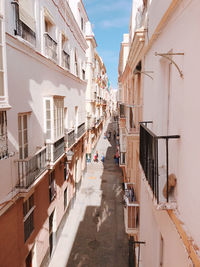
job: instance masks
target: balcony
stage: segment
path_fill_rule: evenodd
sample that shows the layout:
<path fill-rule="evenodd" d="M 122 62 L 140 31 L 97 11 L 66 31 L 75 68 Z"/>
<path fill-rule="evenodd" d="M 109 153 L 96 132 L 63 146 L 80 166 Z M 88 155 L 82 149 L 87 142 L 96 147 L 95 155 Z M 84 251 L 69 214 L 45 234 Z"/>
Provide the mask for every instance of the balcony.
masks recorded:
<path fill-rule="evenodd" d="M 17 160 L 18 168 L 18 175 L 19 183 L 17 186 L 17 187 L 22 188 L 28 188 L 41 174 L 45 171 L 47 167 L 46 154 L 46 147 L 43 148 L 33 156 L 25 159 L 21 159 Z"/>
<path fill-rule="evenodd" d="M 53 40 L 51 36 L 47 33 L 44 33 L 45 45 L 45 53 L 46 57 L 47 57 L 55 61 L 56 63 L 57 61 L 57 46 L 58 48 L 56 41 Z"/>
<path fill-rule="evenodd" d="M 170 173 L 169 158 L 169 149 L 168 144 L 170 139 L 177 139 L 181 137 L 178 135 L 162 136 L 158 136 L 154 134 L 151 130 L 147 128 L 147 121 L 145 124 L 141 123 L 140 128 L 140 163 L 142 167 L 146 180 L 150 187 L 154 198 L 156 202 L 160 208 L 172 208 L 171 204 L 175 203 L 174 192 L 174 188 L 176 184 L 176 179 L 174 174 Z"/>
<path fill-rule="evenodd" d="M 134 188 L 134 185 L 130 183 L 125 183 L 124 185 L 125 193 L 124 198 L 125 204 L 124 211 L 125 229 L 127 234 L 137 234 L 138 230 L 139 222 L 139 204 L 136 200 Z"/>
<path fill-rule="evenodd" d="M 62 67 L 66 69 L 70 70 L 70 55 L 63 50 L 62 53 Z"/>
<path fill-rule="evenodd" d="M 75 144 L 76 140 L 75 135 L 75 130 L 71 130 L 68 132 L 66 132 L 65 137 L 66 141 L 65 139 L 66 143 L 66 147 L 69 148 L 74 144 Z"/>
<path fill-rule="evenodd" d="M 50 163 L 54 163 L 64 152 L 65 143 L 64 141 L 64 137 L 61 138 L 55 142 L 52 143 L 50 142 L 47 143 L 47 159 Z"/>
<path fill-rule="evenodd" d="M 82 138 L 82 136 L 86 131 L 85 127 L 85 123 L 83 123 L 79 125 L 77 129 L 76 137 L 77 141 L 81 136 Z"/>

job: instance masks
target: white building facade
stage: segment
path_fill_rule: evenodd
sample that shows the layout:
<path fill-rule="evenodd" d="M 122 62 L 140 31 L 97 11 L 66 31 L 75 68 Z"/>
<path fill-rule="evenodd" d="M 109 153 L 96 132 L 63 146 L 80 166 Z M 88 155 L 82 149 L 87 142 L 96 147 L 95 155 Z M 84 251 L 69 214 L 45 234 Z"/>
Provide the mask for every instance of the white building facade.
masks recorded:
<path fill-rule="evenodd" d="M 119 85 L 121 89 L 120 127 L 122 136 L 120 140 L 126 156 L 123 166 L 125 183 L 134 185 L 136 201 L 128 202 L 127 214 L 133 207 L 139 206 L 138 210 L 134 208 L 134 216 L 127 217 L 128 233 L 134 237 L 134 241 L 142 242 L 140 246 L 140 257 L 138 265 L 139 246 L 135 242 L 136 266 L 163 266 L 169 267 L 178 266 L 200 266 L 199 244 L 199 228 L 197 224 L 199 217 L 197 206 L 200 200 L 198 192 L 199 183 L 198 178 L 198 138 L 199 126 L 195 123 L 198 115 L 198 84 L 197 65 L 199 55 L 198 50 L 199 39 L 196 26 L 199 20 L 198 15 L 200 7 L 198 1 L 178 0 L 161 1 L 154 0 L 150 1 L 133 1 L 133 7 L 129 33 L 129 52 L 123 69 L 123 48 L 121 51 L 119 69 Z M 130 124 L 135 140 L 135 145 L 131 147 L 129 143 L 131 133 L 126 134 Z"/>
<path fill-rule="evenodd" d="M 0 262 L 8 266 L 39 266 L 47 262 L 52 254 L 58 238 L 60 227 L 70 210 L 84 174 L 86 161 L 86 139 L 87 135 L 86 122 L 86 109 L 85 104 L 87 84 L 86 77 L 86 51 L 88 47 L 85 37 L 85 28 L 88 19 L 82 1 L 53 1 L 25 0 L 13 1 L 1 1 L 0 39 L 1 45 L 0 58 L 1 62 L 0 79 L 0 105 L 1 143 L 0 178 L 0 238 L 5 241 L 0 243 Z M 10 101 L 8 105 L 8 94 Z"/>

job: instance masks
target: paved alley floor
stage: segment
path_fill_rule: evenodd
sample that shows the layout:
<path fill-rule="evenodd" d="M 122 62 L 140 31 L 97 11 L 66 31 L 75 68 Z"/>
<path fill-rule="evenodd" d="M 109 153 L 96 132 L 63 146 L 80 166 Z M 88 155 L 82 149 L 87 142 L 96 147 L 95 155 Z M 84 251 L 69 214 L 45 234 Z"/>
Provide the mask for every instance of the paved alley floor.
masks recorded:
<path fill-rule="evenodd" d="M 116 122 L 110 122 L 105 126 L 96 148 L 100 158 L 103 152 L 105 156 L 105 162 L 91 163 L 87 163 L 87 170 L 80 189 L 77 195 L 74 206 L 70 213 L 64 226 L 61 235 L 49 266 L 54 267 L 121 267 L 128 267 L 128 239 L 124 229 L 122 195 L 122 174 L 121 170 L 114 162 L 113 156 L 116 152 L 116 145 L 113 139 L 109 142 L 108 140 L 103 138 L 105 130 L 114 130 L 116 126 Z"/>

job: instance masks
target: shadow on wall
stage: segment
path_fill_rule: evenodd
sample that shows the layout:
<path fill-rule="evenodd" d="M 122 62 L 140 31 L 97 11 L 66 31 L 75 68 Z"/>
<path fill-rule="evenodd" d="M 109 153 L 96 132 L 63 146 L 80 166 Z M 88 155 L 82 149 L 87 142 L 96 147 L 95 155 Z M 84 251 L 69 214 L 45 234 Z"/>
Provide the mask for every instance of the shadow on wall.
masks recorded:
<path fill-rule="evenodd" d="M 128 239 L 125 233 L 124 224 L 122 193 L 122 187 L 123 179 L 121 173 L 121 169 L 114 163 L 113 155 L 116 150 L 116 143 L 112 138 L 110 141 L 111 146 L 107 149 L 103 166 L 103 172 L 100 178 L 101 180 L 101 184 L 99 192 L 101 198 L 101 202 L 100 206 L 87 206 L 84 217 L 79 226 L 69 259 L 66 267 L 78 266 L 97 267 L 108 266 L 106 267 L 116 266 L 123 267 L 128 266 Z M 96 193 L 96 189 L 93 186 L 81 189 L 81 193 L 84 194 L 89 198 L 92 194 Z M 107 130 L 110 130 L 112 125 L 110 123 Z M 98 163 L 90 163 L 93 164 L 100 164 Z"/>

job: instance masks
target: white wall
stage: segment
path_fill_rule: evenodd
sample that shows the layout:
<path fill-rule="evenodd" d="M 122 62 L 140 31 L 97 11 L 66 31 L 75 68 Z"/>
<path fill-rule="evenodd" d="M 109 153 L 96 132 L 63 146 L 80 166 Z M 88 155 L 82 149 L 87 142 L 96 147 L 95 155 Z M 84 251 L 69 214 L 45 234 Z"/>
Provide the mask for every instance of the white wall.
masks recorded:
<path fill-rule="evenodd" d="M 200 170 L 199 160 L 200 156 L 200 147 L 199 136 L 200 130 L 199 119 L 200 109 L 199 100 L 200 96 L 199 85 L 199 68 L 198 66 L 200 57 L 199 48 L 200 43 L 198 27 L 195 26 L 200 22 L 199 18 L 200 6 L 198 0 L 188 2 L 185 0 L 180 3 L 179 7 L 173 15 L 170 21 L 162 31 L 146 56 L 144 69 L 154 71 L 153 77 L 153 81 L 147 77 L 144 77 L 144 120 L 153 120 L 152 130 L 157 134 L 178 134 L 181 136 L 180 140 L 173 140 L 169 141 L 170 161 L 170 172 L 175 172 L 177 179 L 175 194 L 178 206 L 178 210 L 181 219 L 184 223 L 189 235 L 191 235 L 198 247 L 200 247 L 200 232 L 199 228 L 200 214 L 199 212 L 200 200 L 199 190 L 200 184 L 199 176 Z M 170 51 L 177 52 L 183 52 L 185 56 L 174 56 L 173 58 L 179 67 L 183 72 L 184 78 L 182 79 L 174 65 L 171 66 L 170 94 L 169 103 L 169 122 L 168 133 L 164 126 L 163 121 L 166 121 L 162 106 L 166 99 L 166 77 L 167 73 L 163 67 L 164 61 L 159 57 L 154 56 L 155 52 L 166 53 Z M 150 15 L 152 19 L 149 22 L 153 23 L 150 28 L 152 32 L 160 18 L 161 11 L 157 12 L 157 7 L 160 7 L 159 1 L 152 1 L 152 6 L 154 9 Z M 170 1 L 166 1 L 166 8 Z M 153 5 L 156 2 L 157 6 Z"/>
<path fill-rule="evenodd" d="M 86 82 L 77 77 L 41 54 L 43 50 L 41 46 L 41 39 L 37 39 L 36 49 L 25 41 L 14 36 L 14 26 L 13 7 L 10 0 L 6 2 L 6 12 L 7 48 L 8 88 L 12 109 L 8 111 L 8 125 L 9 151 L 15 152 L 15 157 L 18 158 L 18 113 L 23 112 L 30 112 L 29 119 L 29 155 L 32 156 L 36 151 L 38 147 L 42 147 L 45 143 L 44 128 L 44 114 L 43 97 L 56 95 L 65 96 L 64 101 L 64 105 L 68 110 L 68 116 L 69 120 L 75 121 L 75 106 L 79 107 L 78 112 L 79 124 L 85 122 L 85 104 Z M 77 35 L 72 30 L 73 25 L 68 26 L 60 16 L 56 7 L 52 1 L 36 1 L 37 9 L 37 19 L 36 24 L 39 32 L 38 37 L 41 36 L 42 31 L 41 29 L 43 17 L 41 14 L 45 5 L 54 19 L 58 32 L 64 30 L 69 40 L 71 48 L 77 49 L 79 61 L 86 61 L 86 57 L 84 47 L 88 47 L 85 40 L 77 39 Z M 17 174 L 9 174 L 5 177 L 3 171 L 0 175 L 0 180 L 7 179 L 0 193 L 0 197 L 6 196 L 16 184 L 18 179 Z M 13 167 L 16 169 L 16 162 Z"/>

